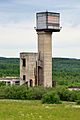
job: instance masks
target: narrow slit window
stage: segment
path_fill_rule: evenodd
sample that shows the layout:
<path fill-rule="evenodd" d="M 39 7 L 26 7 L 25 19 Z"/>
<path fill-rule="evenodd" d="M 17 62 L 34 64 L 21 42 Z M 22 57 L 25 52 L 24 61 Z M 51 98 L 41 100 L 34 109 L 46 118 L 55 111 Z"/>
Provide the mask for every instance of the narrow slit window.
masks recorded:
<path fill-rule="evenodd" d="M 26 59 L 23 59 L 23 67 L 27 66 L 26 65 Z"/>
<path fill-rule="evenodd" d="M 23 80 L 26 80 L 26 75 L 23 75 Z"/>

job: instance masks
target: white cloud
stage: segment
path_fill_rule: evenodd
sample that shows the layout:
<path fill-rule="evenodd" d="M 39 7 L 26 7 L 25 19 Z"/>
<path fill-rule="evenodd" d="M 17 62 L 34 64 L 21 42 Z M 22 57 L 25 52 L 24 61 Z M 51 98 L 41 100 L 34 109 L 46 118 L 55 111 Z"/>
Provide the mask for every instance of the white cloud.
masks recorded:
<path fill-rule="evenodd" d="M 16 23 L 17 24 L 12 23 L 8 24 L 0 25 L 0 56 L 12 56 L 10 57 L 14 56 L 16 57 L 18 56 L 19 58 L 19 53 L 22 52 L 38 51 L 37 50 L 37 34 L 35 30 L 34 31 L 33 21 L 32 23 L 27 21 L 28 22 L 24 22 Z M 63 27 L 61 31 L 57 33 L 53 33 L 53 46 L 52 44 L 53 51 L 52 49 L 53 53 L 53 58 L 54 56 L 59 57 L 67 57 L 80 58 L 79 52 L 80 50 L 80 27 L 71 27 L 67 26 L 69 27 Z"/>
<path fill-rule="evenodd" d="M 64 27 L 61 31 L 60 33 L 56 33 L 54 34 L 53 32 L 53 56 L 60 56 L 69 57 L 73 57 L 80 58 L 79 52 L 80 50 L 80 27 Z"/>
<path fill-rule="evenodd" d="M 79 54 L 80 48 L 78 47 L 72 48 L 74 47 L 69 48 L 65 47 L 67 48 L 53 48 L 53 52 L 52 56 L 55 57 L 61 57 L 65 58 L 63 57 L 68 58 L 76 58 L 80 59 L 80 55 Z"/>
<path fill-rule="evenodd" d="M 59 47 L 61 46 L 61 47 L 70 47 L 72 45 L 74 48 L 75 46 L 80 45 L 80 27 L 63 27 L 62 30 L 59 33 L 55 33 L 55 35 L 54 35 L 54 33 L 53 33 L 53 39 L 54 39 L 54 36 L 55 36 L 55 44 L 57 42 Z M 57 40 L 58 40 L 58 41 Z M 56 45 L 57 45 L 57 44 Z"/>
<path fill-rule="evenodd" d="M 22 52 L 27 51 L 35 51 L 37 50 L 36 46 L 37 48 L 37 43 L 36 36 L 37 36 L 32 24 L 28 22 L 29 23 L 21 22 L 23 23 L 13 24 L 9 24 L 2 26 L 0 26 L 0 49 L 1 55 L 3 53 L 4 53 L 3 55 L 5 55 L 5 49 L 6 50 L 10 52 L 9 53 L 11 56 L 13 52 L 12 53 L 13 49 L 15 53 L 18 51 L 19 52 L 24 51 Z M 3 52 L 1 52 L 3 50 L 4 50 Z M 17 51 L 15 50 L 17 49 Z"/>
<path fill-rule="evenodd" d="M 34 31 L 35 22 L 32 20 L 36 20 L 34 18 L 35 12 L 41 11 L 45 11 L 47 9 L 50 11 L 56 11 L 61 13 L 61 23 L 63 28 L 62 29 L 60 33 L 53 33 L 53 56 L 57 56 L 74 57 L 80 58 L 79 52 L 80 50 L 80 17 L 79 13 L 80 9 L 80 1 L 78 0 L 74 1 L 72 0 L 68 1 L 64 0 L 46 0 L 42 1 L 32 0 L 7 0 L 7 3 L 6 0 L 1 2 L 0 3 L 0 55 L 5 56 L 13 56 L 19 54 L 19 52 L 30 51 L 37 51 L 37 35 L 35 29 Z"/>

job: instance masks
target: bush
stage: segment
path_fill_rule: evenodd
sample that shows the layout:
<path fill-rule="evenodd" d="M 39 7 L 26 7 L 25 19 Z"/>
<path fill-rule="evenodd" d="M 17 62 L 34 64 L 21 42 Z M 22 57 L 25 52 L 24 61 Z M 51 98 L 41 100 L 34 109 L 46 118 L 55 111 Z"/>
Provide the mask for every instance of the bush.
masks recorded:
<path fill-rule="evenodd" d="M 45 93 L 42 98 L 42 103 L 54 104 L 55 102 L 56 104 L 60 103 L 60 99 L 58 95 L 57 96 L 56 92 L 52 91 L 48 91 L 50 92 Z"/>
<path fill-rule="evenodd" d="M 26 92 L 27 88 L 26 90 L 25 86 L 17 86 L 13 85 L 15 86 L 6 86 L 5 89 L 5 98 L 8 99 L 25 99 L 26 97 Z"/>
<path fill-rule="evenodd" d="M 65 101 L 67 101 L 66 97 L 67 99 L 67 94 L 68 94 L 65 87 L 58 87 L 57 86 L 56 91 L 60 98 L 60 100 Z M 65 93 L 65 91 L 66 91 L 66 92 Z"/>
<path fill-rule="evenodd" d="M 9 99 L 20 99 L 24 100 L 22 99 L 29 100 L 41 100 L 43 94 L 46 93 L 46 89 L 42 87 L 29 87 L 29 88 L 25 86 L 18 86 L 12 85 L 14 86 L 1 86 L 0 89 L 0 98 Z"/>
<path fill-rule="evenodd" d="M 80 105 L 80 100 L 77 100 L 76 103 L 78 105 Z"/>
<path fill-rule="evenodd" d="M 35 87 L 19 86 L 14 85 L 12 86 L 5 86 L 1 85 L 0 88 L 0 99 L 14 99 L 29 100 L 42 100 L 43 103 L 58 103 L 60 99 L 61 100 L 64 101 L 68 101 L 77 102 L 75 101 L 80 100 L 80 91 L 71 91 L 64 87 L 50 88 L 45 88 L 41 87 L 37 86 L 39 87 Z"/>
<path fill-rule="evenodd" d="M 62 87 L 58 87 L 60 88 L 56 88 L 56 89 L 58 96 L 59 94 L 60 100 L 65 101 L 70 101 L 75 102 L 75 101 L 80 99 L 80 91 L 76 91 L 72 90 L 73 91 L 68 90 L 68 88 Z"/>
<path fill-rule="evenodd" d="M 0 87 L 3 86 L 7 85 L 6 84 L 4 81 L 0 81 Z"/>
<path fill-rule="evenodd" d="M 70 90 L 70 94 L 69 101 L 75 102 L 78 98 L 78 94 L 77 91 L 73 91 L 75 90 L 71 91 Z"/>
<path fill-rule="evenodd" d="M 26 95 L 25 99 L 28 100 L 33 100 L 33 89 L 32 88 L 28 88 L 26 91 Z"/>
<path fill-rule="evenodd" d="M 37 100 L 41 100 L 43 95 L 47 92 L 47 89 L 44 88 L 40 86 L 38 87 L 33 87 L 33 99 Z"/>
<path fill-rule="evenodd" d="M 1 86 L 0 89 L 0 99 L 5 99 L 5 86 Z"/>

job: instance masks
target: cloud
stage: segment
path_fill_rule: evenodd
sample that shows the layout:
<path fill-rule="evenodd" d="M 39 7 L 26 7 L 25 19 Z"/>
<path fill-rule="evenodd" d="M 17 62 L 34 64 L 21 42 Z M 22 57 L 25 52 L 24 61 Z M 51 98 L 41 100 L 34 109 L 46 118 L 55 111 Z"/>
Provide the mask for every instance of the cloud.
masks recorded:
<path fill-rule="evenodd" d="M 78 1 L 74 2 L 76 1 L 70 0 L 72 1 L 60 0 L 62 1 L 56 0 L 48 0 L 44 1 L 46 0 L 42 1 L 44 0 L 39 1 L 35 0 L 7 0 L 7 2 L 3 1 L 5 2 L 1 2 L 0 0 L 0 22 L 2 23 L 14 21 L 14 22 L 17 21 L 17 22 L 20 21 L 30 20 L 34 18 L 34 13 L 41 11 L 46 11 L 46 9 L 50 11 L 59 12 L 61 13 L 61 16 L 62 20 L 61 20 L 63 25 L 70 24 L 68 25 L 72 25 L 74 26 L 80 24 L 80 18 L 79 14 L 80 8 L 80 2 Z M 77 23 L 76 21 L 77 19 Z"/>
<path fill-rule="evenodd" d="M 0 49 L 4 49 L 5 52 L 5 49 L 11 50 L 15 49 L 13 50 L 16 52 L 15 50 L 18 49 L 20 53 L 21 50 L 26 51 L 24 50 L 28 51 L 33 50 L 33 51 L 35 50 L 36 52 L 36 43 L 37 45 L 36 37 L 36 33 L 34 29 L 32 24 L 28 22 L 28 23 L 23 22 L 21 23 L 13 24 L 9 24 L 2 26 L 0 26 Z M 9 53 L 11 54 L 10 51 Z"/>
<path fill-rule="evenodd" d="M 33 23 L 29 22 L 23 22 L 25 21 L 19 23 L 15 23 L 17 24 L 11 23 L 0 25 L 0 57 L 1 55 L 6 56 L 19 56 L 19 53 L 22 52 L 28 52 L 32 51 L 37 52 L 37 35 L 35 29 L 34 31 L 34 27 Z M 53 43 L 52 45 L 53 51 L 52 49 L 53 53 L 53 58 L 54 56 L 57 57 L 61 57 L 59 56 L 66 57 L 73 57 L 80 58 L 79 54 L 78 53 L 80 50 L 80 27 L 70 27 L 66 26 L 68 27 L 63 27 L 61 31 L 62 32 L 54 33 L 53 34 L 52 38 Z"/>
<path fill-rule="evenodd" d="M 67 48 L 55 48 L 54 47 L 52 56 L 55 57 L 61 57 L 65 58 L 63 57 L 68 58 L 75 58 L 80 59 L 80 55 L 79 54 L 80 48 L 79 47 L 73 48 L 75 47 L 69 48 L 65 47 Z"/>
<path fill-rule="evenodd" d="M 60 33 L 55 33 L 55 42 L 59 42 L 58 43 L 58 46 L 65 47 L 75 46 L 73 47 L 78 46 L 80 45 L 80 33 L 79 35 L 80 31 L 80 27 L 63 27 Z M 54 32 L 53 34 L 53 40 L 54 38 Z M 58 40 L 59 41 L 57 41 L 57 40 Z M 61 44 L 60 45 L 60 43 L 61 43 Z M 56 43 L 56 45 L 57 45 L 57 44 Z"/>
<path fill-rule="evenodd" d="M 39 0 L 1 0 L 0 3 L 0 52 L 1 56 L 3 54 L 4 56 L 9 54 L 11 56 L 23 51 L 37 51 L 37 35 L 35 29 L 34 31 L 35 21 L 35 13 L 41 11 L 46 11 L 46 9 L 50 11 L 59 12 L 60 12 L 61 16 L 61 23 L 62 29 L 60 33 L 53 33 L 53 56 L 57 56 L 80 57 L 78 53 L 79 50 L 80 52 L 80 17 L 79 13 L 80 9 L 80 1 L 78 0 L 72 0 L 68 1 L 64 0 L 44 0 L 37 1 Z"/>
<path fill-rule="evenodd" d="M 79 52 L 80 50 L 80 33 L 79 35 L 80 31 L 80 27 L 63 27 L 60 33 L 53 33 L 53 46 L 52 44 L 53 52 L 53 56 L 60 56 L 67 57 L 80 58 Z"/>

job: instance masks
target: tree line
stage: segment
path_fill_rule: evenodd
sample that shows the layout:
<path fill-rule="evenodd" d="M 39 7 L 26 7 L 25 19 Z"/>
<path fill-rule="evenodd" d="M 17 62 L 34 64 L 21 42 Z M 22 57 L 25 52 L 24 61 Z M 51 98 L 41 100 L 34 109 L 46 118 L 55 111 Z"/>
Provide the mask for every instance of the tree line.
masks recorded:
<path fill-rule="evenodd" d="M 63 85 L 80 85 L 80 59 L 76 59 L 62 58 L 52 58 L 52 77 L 55 82 L 56 80 L 56 84 Z M 0 77 L 4 77 L 8 76 L 12 77 L 11 76 L 15 77 L 19 77 L 20 73 L 20 59 L 18 58 L 8 58 L 0 57 Z"/>
<path fill-rule="evenodd" d="M 53 61 L 52 64 L 52 72 L 53 70 L 52 74 L 53 80 L 54 80 L 58 83 L 56 84 L 65 85 L 73 85 L 71 84 L 76 85 L 80 85 L 80 59 L 76 59 L 62 58 L 55 58 L 51 60 Z"/>
<path fill-rule="evenodd" d="M 15 77 L 19 77 L 19 72 L 20 74 L 19 69 L 19 58 L 8 58 L 0 57 L 0 77 L 5 77 L 10 76 L 10 77 L 14 76 Z"/>

